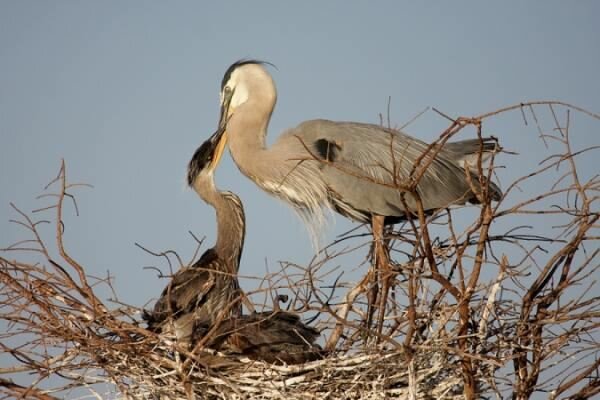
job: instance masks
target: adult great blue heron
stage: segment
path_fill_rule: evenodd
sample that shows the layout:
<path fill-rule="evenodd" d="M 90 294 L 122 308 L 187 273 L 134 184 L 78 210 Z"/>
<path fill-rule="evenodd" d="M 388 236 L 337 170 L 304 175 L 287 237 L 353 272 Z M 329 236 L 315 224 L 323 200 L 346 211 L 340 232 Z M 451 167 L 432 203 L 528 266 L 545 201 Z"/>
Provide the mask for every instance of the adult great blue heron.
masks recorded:
<path fill-rule="evenodd" d="M 232 315 L 240 315 L 242 294 L 237 277 L 245 233 L 245 219 L 243 207 L 239 198 L 234 193 L 218 191 L 214 185 L 213 173 L 222 154 L 224 144 L 220 132 L 216 132 L 195 151 L 188 168 L 188 182 L 205 202 L 213 206 L 216 212 L 218 229 L 216 245 L 204 253 L 198 261 L 191 266 L 180 269 L 165 288 L 155 304 L 153 311 L 144 315 L 150 330 L 166 332 L 174 328 L 176 337 L 180 340 L 189 342 L 196 324 L 206 324 L 211 325 Z"/>
<path fill-rule="evenodd" d="M 241 171 L 267 192 L 283 199 L 314 223 L 323 222 L 323 209 L 330 208 L 349 218 L 363 222 L 371 222 L 373 216 L 383 217 L 383 223 L 395 223 L 418 211 L 415 197 L 405 195 L 396 187 L 410 177 L 413 165 L 429 147 L 427 143 L 398 131 L 371 124 L 322 120 L 309 120 L 284 132 L 269 149 L 265 144 L 265 137 L 277 97 L 274 81 L 261 62 L 252 60 L 234 62 L 225 73 L 221 87 L 221 115 L 219 125 L 225 129 L 231 155 Z M 480 148 L 485 155 L 498 149 L 495 139 L 485 138 L 481 144 L 479 140 L 467 140 L 444 144 L 417 183 L 416 189 L 425 212 L 477 200 L 472 188 L 480 190 L 475 167 Z M 489 192 L 491 199 L 498 200 L 501 196 L 501 190 L 490 181 Z M 467 173 L 475 178 L 467 179 Z"/>
<path fill-rule="evenodd" d="M 477 166 L 479 155 L 483 158 L 498 149 L 495 139 L 465 140 L 431 147 L 427 143 L 398 131 L 371 124 L 322 120 L 309 120 L 284 132 L 270 148 L 266 148 L 265 137 L 277 97 L 274 81 L 262 62 L 251 60 L 237 61 L 227 69 L 221 84 L 221 114 L 219 124 L 229 143 L 230 152 L 239 169 L 263 189 L 292 205 L 309 224 L 314 240 L 318 229 L 324 222 L 324 209 L 332 209 L 345 216 L 358 221 L 372 223 L 374 242 L 375 266 L 365 278 L 372 282 L 368 297 L 367 326 L 370 326 L 373 311 L 379 295 L 379 333 L 382 328 L 386 301 L 392 274 L 389 270 L 389 257 L 382 243 L 384 225 L 397 222 L 416 215 L 420 208 L 427 213 L 453 205 L 480 202 L 476 192 L 486 193 L 491 200 L 500 200 L 502 193 L 494 183 L 481 179 L 486 184 L 481 187 Z M 400 188 L 413 180 L 415 163 L 420 162 L 428 166 L 418 178 L 414 191 L 408 195 Z M 377 270 L 382 294 L 374 277 Z"/>

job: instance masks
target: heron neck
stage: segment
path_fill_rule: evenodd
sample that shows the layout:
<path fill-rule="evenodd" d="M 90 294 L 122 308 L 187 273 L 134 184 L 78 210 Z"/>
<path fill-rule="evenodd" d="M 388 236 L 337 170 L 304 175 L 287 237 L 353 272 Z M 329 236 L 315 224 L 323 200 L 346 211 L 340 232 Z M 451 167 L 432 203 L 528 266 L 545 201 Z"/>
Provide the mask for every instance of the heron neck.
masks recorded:
<path fill-rule="evenodd" d="M 215 249 L 218 254 L 228 260 L 227 265 L 231 267 L 231 270 L 227 271 L 233 274 L 237 274 L 239 269 L 239 265 L 244 243 L 245 233 L 245 218 L 242 206 L 237 197 L 231 197 L 232 193 L 220 192 L 221 196 L 221 204 L 215 207 L 216 211 L 218 229 L 217 230 L 217 237 Z"/>
<path fill-rule="evenodd" d="M 261 172 L 264 168 L 268 168 L 273 165 L 273 154 L 267 150 L 265 140 L 269 123 L 273 109 L 273 105 L 266 104 L 259 102 L 253 102 L 241 105 L 232 116 L 227 126 L 229 148 L 233 159 L 243 173 L 250 177 L 255 177 L 264 176 Z"/>
<path fill-rule="evenodd" d="M 240 260 L 243 248 L 245 233 L 245 219 L 243 207 L 241 202 L 237 196 L 230 192 L 222 192 L 217 190 L 211 175 L 211 178 L 199 179 L 194 183 L 194 188 L 203 200 L 214 208 L 216 212 L 217 226 L 217 237 L 214 249 L 218 256 L 226 261 L 225 265 L 231 270 L 225 271 L 234 274 L 238 272 Z"/>

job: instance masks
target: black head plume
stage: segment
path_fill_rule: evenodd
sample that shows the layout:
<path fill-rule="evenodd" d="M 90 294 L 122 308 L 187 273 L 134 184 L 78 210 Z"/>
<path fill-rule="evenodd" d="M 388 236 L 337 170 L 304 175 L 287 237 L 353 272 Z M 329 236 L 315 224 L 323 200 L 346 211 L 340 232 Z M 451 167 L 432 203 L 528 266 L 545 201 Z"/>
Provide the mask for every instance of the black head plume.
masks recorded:
<path fill-rule="evenodd" d="M 188 169 L 187 180 L 189 186 L 191 186 L 196 178 L 200 173 L 203 170 L 209 166 L 215 154 L 216 144 L 211 138 L 205 141 L 201 146 L 197 148 L 193 156 L 188 165 Z"/>
<path fill-rule="evenodd" d="M 244 65 L 252 64 L 261 65 L 269 65 L 275 68 L 277 67 L 272 63 L 258 60 L 250 59 L 241 59 L 229 66 L 223 77 L 221 84 L 221 91 L 229 80 L 233 71 L 240 67 Z"/>

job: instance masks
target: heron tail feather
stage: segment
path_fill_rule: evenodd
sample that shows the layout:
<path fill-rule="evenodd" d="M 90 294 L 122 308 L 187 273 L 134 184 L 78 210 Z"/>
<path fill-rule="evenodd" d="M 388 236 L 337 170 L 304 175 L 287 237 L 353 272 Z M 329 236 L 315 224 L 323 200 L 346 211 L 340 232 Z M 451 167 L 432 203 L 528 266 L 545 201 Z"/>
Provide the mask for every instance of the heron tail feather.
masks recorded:
<path fill-rule="evenodd" d="M 444 149 L 454 155 L 455 161 L 464 168 L 469 170 L 472 174 L 473 178 L 478 182 L 477 173 L 477 164 L 481 151 L 481 158 L 482 162 L 487 162 L 493 154 L 500 152 L 502 148 L 499 144 L 497 138 L 492 136 L 479 139 L 470 139 L 453 142 L 448 143 L 444 145 Z M 499 201 L 502 197 L 502 192 L 498 185 L 490 181 L 488 184 L 490 198 L 495 201 Z M 474 203 L 479 203 L 475 195 L 469 202 Z"/>

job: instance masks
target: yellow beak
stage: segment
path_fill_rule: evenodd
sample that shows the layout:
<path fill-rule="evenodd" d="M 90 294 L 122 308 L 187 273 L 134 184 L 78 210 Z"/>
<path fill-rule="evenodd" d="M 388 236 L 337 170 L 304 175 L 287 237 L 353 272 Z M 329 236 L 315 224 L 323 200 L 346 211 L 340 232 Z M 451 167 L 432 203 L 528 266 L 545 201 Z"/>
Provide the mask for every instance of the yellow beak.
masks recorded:
<path fill-rule="evenodd" d="M 216 169 L 217 166 L 222 156 L 227 142 L 227 138 L 226 131 L 223 130 L 221 133 L 217 132 L 217 138 L 215 138 L 219 141 L 217 142 L 215 150 L 215 154 L 212 160 L 211 165 L 211 169 Z"/>

